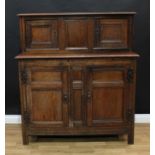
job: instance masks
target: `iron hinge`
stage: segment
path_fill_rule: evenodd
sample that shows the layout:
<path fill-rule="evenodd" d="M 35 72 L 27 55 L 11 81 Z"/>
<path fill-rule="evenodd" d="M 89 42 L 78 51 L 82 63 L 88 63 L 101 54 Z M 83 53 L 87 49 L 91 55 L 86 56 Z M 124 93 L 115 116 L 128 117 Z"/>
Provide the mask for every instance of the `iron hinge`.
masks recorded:
<path fill-rule="evenodd" d="M 133 82 L 134 77 L 134 73 L 133 69 L 129 68 L 127 72 L 127 80 L 129 83 Z"/>

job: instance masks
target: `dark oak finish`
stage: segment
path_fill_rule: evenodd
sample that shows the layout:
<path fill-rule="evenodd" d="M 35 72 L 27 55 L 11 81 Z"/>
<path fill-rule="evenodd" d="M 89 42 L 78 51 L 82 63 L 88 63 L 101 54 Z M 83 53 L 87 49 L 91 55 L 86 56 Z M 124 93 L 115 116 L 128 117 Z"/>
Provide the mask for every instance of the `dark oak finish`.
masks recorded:
<path fill-rule="evenodd" d="M 58 52 L 62 53 L 66 52 L 75 53 L 75 51 L 79 52 L 81 51 L 86 53 L 91 52 L 105 50 L 131 49 L 132 45 L 132 37 L 131 39 L 132 31 L 133 17 L 134 13 L 115 13 L 117 14 L 111 13 L 68 13 L 38 14 L 31 14 L 19 15 L 20 19 L 21 44 L 21 52 L 40 53 L 58 53 Z"/>
<path fill-rule="evenodd" d="M 115 12 L 104 13 L 100 12 L 92 13 L 87 13 L 47 13 L 19 14 L 20 20 L 20 31 L 21 53 L 17 56 L 19 67 L 20 92 L 22 120 L 23 144 L 29 144 L 29 136 L 38 135 L 83 135 L 128 134 L 128 144 L 134 144 L 134 116 L 135 94 L 136 68 L 136 59 L 139 55 L 132 51 L 132 28 L 134 12 Z"/>

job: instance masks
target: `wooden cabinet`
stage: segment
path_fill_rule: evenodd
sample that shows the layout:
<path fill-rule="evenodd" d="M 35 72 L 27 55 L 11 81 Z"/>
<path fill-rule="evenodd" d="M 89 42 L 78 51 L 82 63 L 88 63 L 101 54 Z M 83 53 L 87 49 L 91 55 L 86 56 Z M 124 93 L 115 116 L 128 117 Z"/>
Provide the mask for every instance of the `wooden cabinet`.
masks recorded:
<path fill-rule="evenodd" d="M 17 56 L 19 67 L 20 92 L 22 121 L 23 144 L 29 144 L 29 136 L 48 135 L 96 135 L 115 134 L 119 135 L 124 134 L 128 134 L 128 143 L 131 144 L 134 142 L 134 112 L 136 69 L 136 58 L 139 56 L 131 50 L 132 20 L 134 13 L 62 13 L 40 14 L 20 14 L 20 27 L 21 53 Z"/>

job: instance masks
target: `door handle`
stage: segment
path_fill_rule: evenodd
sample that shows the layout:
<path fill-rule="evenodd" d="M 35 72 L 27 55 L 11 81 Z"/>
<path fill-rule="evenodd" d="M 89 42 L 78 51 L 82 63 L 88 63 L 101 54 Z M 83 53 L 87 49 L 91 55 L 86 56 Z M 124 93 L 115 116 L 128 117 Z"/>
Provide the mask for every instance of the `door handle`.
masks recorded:
<path fill-rule="evenodd" d="M 87 99 L 90 99 L 91 97 L 91 92 L 88 92 L 87 95 Z"/>
<path fill-rule="evenodd" d="M 63 97 L 64 101 L 67 102 L 68 102 L 68 95 L 66 93 Z"/>

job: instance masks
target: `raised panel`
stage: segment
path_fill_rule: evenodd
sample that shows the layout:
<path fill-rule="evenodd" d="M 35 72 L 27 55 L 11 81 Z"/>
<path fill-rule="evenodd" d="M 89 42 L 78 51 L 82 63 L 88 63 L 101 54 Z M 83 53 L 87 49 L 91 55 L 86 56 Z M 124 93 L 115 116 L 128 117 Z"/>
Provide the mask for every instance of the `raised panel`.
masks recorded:
<path fill-rule="evenodd" d="M 60 90 L 54 90 L 50 89 L 45 90 L 40 88 L 39 90 L 35 89 L 32 90 L 32 112 L 31 110 L 32 117 L 32 121 L 51 121 L 49 122 L 55 121 L 62 124 L 63 120 L 62 107 L 62 91 Z"/>
<path fill-rule="evenodd" d="M 32 26 L 31 30 L 32 32 L 32 44 L 34 44 L 38 42 L 38 43 L 41 42 L 39 43 L 43 42 L 42 43 L 48 42 L 46 43 L 50 42 L 50 38 L 51 40 L 49 33 L 50 35 L 50 29 L 47 25 L 47 28 L 46 26 L 42 26 L 36 25 L 37 26 Z"/>
<path fill-rule="evenodd" d="M 54 48 L 54 49 L 58 48 L 58 24 L 57 20 L 34 20 L 30 21 L 26 21 L 26 48 L 29 49 L 37 49 L 44 48 L 42 49 L 51 48 L 51 49 Z"/>
<path fill-rule="evenodd" d="M 128 20 L 126 19 L 97 19 L 95 22 L 95 27 L 94 40 L 94 49 L 115 49 L 113 48 L 119 49 L 124 48 L 122 49 L 128 48 Z"/>
<path fill-rule="evenodd" d="M 31 74 L 31 80 L 35 82 L 48 82 L 57 81 L 61 81 L 61 72 L 59 71 L 51 71 L 51 69 L 32 69 Z"/>
<path fill-rule="evenodd" d="M 109 120 L 113 120 L 124 121 L 122 120 L 123 116 L 123 89 L 121 88 L 93 88 L 92 96 L 93 110 L 93 120 L 95 123 L 95 120 L 105 120 L 103 121 Z"/>
<path fill-rule="evenodd" d="M 65 28 L 65 49 L 68 50 L 72 50 L 72 49 L 76 50 L 80 50 L 80 49 L 84 50 L 88 49 L 88 23 L 86 19 L 66 19 L 64 20 Z"/>

